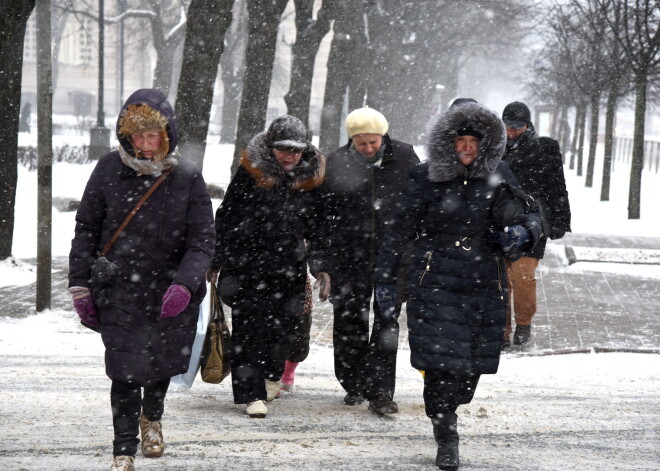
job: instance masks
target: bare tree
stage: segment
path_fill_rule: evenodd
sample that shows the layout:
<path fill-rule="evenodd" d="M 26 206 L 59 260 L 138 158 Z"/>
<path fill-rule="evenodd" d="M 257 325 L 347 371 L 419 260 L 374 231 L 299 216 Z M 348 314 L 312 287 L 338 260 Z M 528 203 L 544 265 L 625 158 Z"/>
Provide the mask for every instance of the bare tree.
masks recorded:
<path fill-rule="evenodd" d="M 365 68 L 369 67 L 368 63 L 360 63 L 364 56 L 359 53 L 361 47 L 367 41 L 356 32 L 361 30 L 357 25 L 363 21 L 359 3 L 349 5 L 339 1 L 334 15 L 333 36 L 327 66 L 326 82 L 320 128 L 319 148 L 327 153 L 333 150 L 340 144 L 340 127 L 344 102 L 347 95 L 353 74 L 363 73 Z M 353 107 L 360 106 L 356 103 Z"/>
<path fill-rule="evenodd" d="M 296 12 L 296 41 L 292 48 L 292 56 L 291 77 L 289 90 L 284 98 L 288 113 L 298 118 L 309 127 L 309 110 L 315 59 L 322 40 L 329 31 L 332 19 L 336 12 L 340 2 L 325 0 L 318 12 L 316 20 L 313 19 L 314 0 L 294 0 Z"/>
<path fill-rule="evenodd" d="M 607 20 L 621 47 L 634 77 L 635 95 L 635 112 L 633 146 L 628 203 L 628 219 L 640 219 L 641 204 L 640 200 L 644 154 L 644 132 L 649 78 L 658 75 L 660 66 L 660 0 L 630 0 L 625 2 L 612 2 Z M 602 0 L 598 2 L 605 7 L 608 2 Z"/>
<path fill-rule="evenodd" d="M 180 145 L 184 156 L 194 162 L 201 170 L 203 163 L 214 89 L 220 58 L 224 45 L 224 37 L 232 19 L 232 9 L 234 0 L 193 0 L 188 11 L 188 23 L 184 48 L 184 59 L 177 93 L 176 110 L 180 125 Z"/>
<path fill-rule="evenodd" d="M 246 48 L 246 56 L 243 88 L 236 135 L 234 156 L 231 168 L 232 176 L 238 167 L 241 152 L 247 144 L 252 136 L 262 131 L 265 127 L 269 92 L 276 46 L 277 35 L 280 19 L 287 2 L 286 0 L 264 0 L 260 1 L 248 1 L 248 40 Z"/>
<path fill-rule="evenodd" d="M 0 179 L 0 260 L 10 257 L 12 253 L 12 248 L 14 224 L 14 211 L 18 173 L 18 165 L 17 156 L 22 77 L 22 71 L 25 34 L 29 17 L 35 6 L 35 0 L 15 0 L 0 2 L 0 84 L 0 111 Z"/>
<path fill-rule="evenodd" d="M 225 47 L 220 59 L 221 78 L 223 87 L 222 121 L 220 135 L 220 143 L 234 143 L 236 135 L 236 128 L 243 82 L 243 73 L 245 53 L 246 33 L 246 20 L 247 12 L 246 0 L 236 0 L 234 6 L 233 21 L 225 37 Z"/>

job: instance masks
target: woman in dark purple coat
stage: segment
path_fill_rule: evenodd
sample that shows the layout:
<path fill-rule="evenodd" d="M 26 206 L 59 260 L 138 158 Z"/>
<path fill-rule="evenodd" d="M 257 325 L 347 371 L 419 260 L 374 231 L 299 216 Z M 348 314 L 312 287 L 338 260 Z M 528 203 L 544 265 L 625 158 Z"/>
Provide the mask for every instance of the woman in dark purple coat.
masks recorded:
<path fill-rule="evenodd" d="M 84 324 L 100 332 L 106 349 L 105 358 L 106 372 L 112 381 L 111 393 L 114 433 L 112 470 L 132 470 L 138 442 L 138 426 L 142 433 L 142 454 L 147 457 L 160 457 L 164 450 L 160 421 L 170 378 L 187 370 L 197 322 L 199 305 L 206 292 L 204 278 L 213 254 L 215 235 L 212 206 L 201 172 L 188 162 L 180 160 L 177 147 L 177 125 L 171 105 L 159 90 L 141 89 L 130 96 L 122 108 L 117 124 L 118 150 L 107 154 L 100 159 L 87 184 L 76 218 L 75 236 L 72 242 L 69 270 L 69 289 L 73 296 L 74 307 Z M 143 205 L 107 254 L 106 264 L 97 263 L 98 255 L 135 205 L 160 176 L 167 170 L 171 172 Z"/>

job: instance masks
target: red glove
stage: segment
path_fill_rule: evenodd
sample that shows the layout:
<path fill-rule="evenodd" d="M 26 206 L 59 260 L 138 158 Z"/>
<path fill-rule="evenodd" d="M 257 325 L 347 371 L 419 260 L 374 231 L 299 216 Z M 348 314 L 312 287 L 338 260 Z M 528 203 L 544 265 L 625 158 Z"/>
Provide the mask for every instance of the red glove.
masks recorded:
<path fill-rule="evenodd" d="M 171 284 L 163 297 L 160 317 L 167 318 L 178 316 L 186 307 L 189 303 L 191 298 L 191 294 L 187 287 L 179 284 Z"/>
<path fill-rule="evenodd" d="M 69 291 L 72 295 L 73 299 L 73 306 L 77 314 L 80 318 L 83 324 L 93 327 L 97 326 L 99 323 L 98 315 L 94 306 L 89 288 L 76 286 L 70 288 Z"/>

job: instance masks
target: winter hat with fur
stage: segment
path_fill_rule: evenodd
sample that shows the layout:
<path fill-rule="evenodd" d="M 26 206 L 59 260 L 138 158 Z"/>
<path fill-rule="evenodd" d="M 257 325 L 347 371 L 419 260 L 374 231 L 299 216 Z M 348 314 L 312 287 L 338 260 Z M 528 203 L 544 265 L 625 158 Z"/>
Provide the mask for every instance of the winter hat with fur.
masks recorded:
<path fill-rule="evenodd" d="M 304 124 L 296 117 L 289 115 L 283 115 L 272 121 L 266 133 L 266 141 L 268 146 L 273 149 L 286 149 L 284 148 L 303 150 L 308 146 L 307 133 Z"/>
<path fill-rule="evenodd" d="M 126 101 L 122 108 L 117 122 L 116 133 L 121 146 L 128 154 L 134 157 L 139 157 L 139 150 L 133 146 L 130 140 L 130 135 L 134 133 L 140 133 L 152 130 L 159 130 L 161 134 L 161 146 L 154 156 L 153 161 L 158 162 L 174 151 L 178 140 L 178 129 L 173 109 L 165 96 L 161 91 L 154 89 L 140 89 L 133 93 Z"/>
<path fill-rule="evenodd" d="M 429 166 L 429 180 L 436 182 L 448 181 L 461 176 L 466 176 L 466 170 L 468 178 L 486 178 L 494 172 L 500 162 L 506 146 L 506 134 L 504 124 L 497 114 L 485 106 L 475 103 L 466 103 L 452 108 L 430 121 L 427 133 L 428 137 L 427 150 Z M 479 147 L 476 159 L 467 170 L 460 162 L 456 154 L 455 141 L 458 136 L 467 134 L 479 136 Z"/>
<path fill-rule="evenodd" d="M 350 138 L 360 134 L 375 134 L 383 136 L 387 133 L 389 125 L 383 114 L 367 106 L 352 111 L 347 117 L 345 123 L 345 128 Z"/>

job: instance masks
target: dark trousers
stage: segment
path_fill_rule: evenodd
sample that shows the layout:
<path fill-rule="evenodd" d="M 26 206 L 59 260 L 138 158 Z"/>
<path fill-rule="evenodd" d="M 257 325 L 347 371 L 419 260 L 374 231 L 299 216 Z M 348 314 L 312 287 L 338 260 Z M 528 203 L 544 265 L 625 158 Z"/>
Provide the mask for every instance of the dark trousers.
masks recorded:
<path fill-rule="evenodd" d="M 423 394 L 427 416 L 431 418 L 440 417 L 448 413 L 454 413 L 459 405 L 470 403 L 474 395 L 480 376 L 481 375 L 455 375 L 434 370 L 426 370 L 424 380 L 424 390 Z"/>
<path fill-rule="evenodd" d="M 290 349 L 286 359 L 291 362 L 303 362 L 308 356 L 310 349 L 310 335 L 312 323 L 312 313 L 310 313 L 299 315 L 296 319 L 293 326 L 294 336 L 295 336 L 290 346 Z"/>
<path fill-rule="evenodd" d="M 231 370 L 234 400 L 235 404 L 243 404 L 259 400 L 266 400 L 265 380 L 276 381 L 281 378 L 284 368 L 284 364 L 295 336 L 295 325 L 302 312 L 304 297 L 304 278 L 274 274 L 269 278 L 242 277 L 235 280 L 222 280 L 221 296 L 224 302 L 232 307 L 232 347 Z"/>
<path fill-rule="evenodd" d="M 161 419 L 164 409 L 164 400 L 170 383 L 170 379 L 154 382 L 144 388 L 144 397 L 142 397 L 142 387 L 119 381 L 112 381 L 111 392 L 111 403 L 113 418 L 114 437 L 113 446 L 113 456 L 123 455 L 135 456 L 137 451 L 140 415 L 141 410 L 149 421 L 157 421 Z"/>
<path fill-rule="evenodd" d="M 388 318 L 383 317 L 376 302 L 373 303 L 374 317 L 373 330 L 369 339 L 369 315 L 373 292 L 373 288 L 369 274 L 362 273 L 349 279 L 338 277 L 333 279 L 331 300 L 334 312 L 333 338 L 335 375 L 344 389 L 351 395 L 361 395 L 370 399 L 381 393 L 387 394 L 393 398 L 395 387 L 396 369 L 399 329 L 398 320 L 401 304 L 397 303 L 395 315 Z"/>

